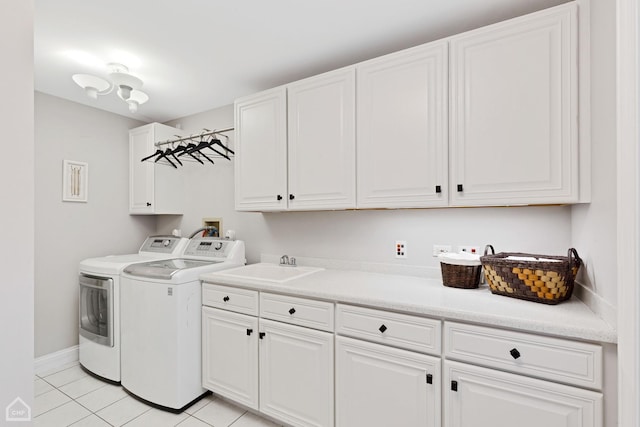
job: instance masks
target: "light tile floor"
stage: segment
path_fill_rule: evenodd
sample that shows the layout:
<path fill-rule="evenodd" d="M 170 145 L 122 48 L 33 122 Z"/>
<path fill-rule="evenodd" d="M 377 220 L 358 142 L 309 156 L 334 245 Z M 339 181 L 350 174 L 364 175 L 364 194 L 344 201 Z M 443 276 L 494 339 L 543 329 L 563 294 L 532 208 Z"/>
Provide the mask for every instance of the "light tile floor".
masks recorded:
<path fill-rule="evenodd" d="M 208 395 L 183 412 L 178 414 L 153 408 L 132 397 L 121 388 L 88 375 L 77 362 L 37 375 L 35 379 L 35 401 L 32 413 L 35 426 L 52 427 L 64 426 L 85 427 L 119 426 L 136 427 L 163 427 L 167 426 L 194 427 L 205 427 L 209 426 L 222 427 L 277 427 L 278 425 L 214 395 Z"/>

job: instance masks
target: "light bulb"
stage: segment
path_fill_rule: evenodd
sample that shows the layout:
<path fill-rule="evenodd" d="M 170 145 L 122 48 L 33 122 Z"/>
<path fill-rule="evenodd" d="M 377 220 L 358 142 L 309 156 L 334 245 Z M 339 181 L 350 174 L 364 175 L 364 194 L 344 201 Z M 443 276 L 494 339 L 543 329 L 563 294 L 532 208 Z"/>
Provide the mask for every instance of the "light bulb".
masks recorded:
<path fill-rule="evenodd" d="M 91 75 L 85 74 L 76 74 L 72 76 L 73 81 L 79 86 L 85 90 L 86 95 L 93 99 L 97 99 L 97 96 L 107 93 L 111 86 L 109 82 L 99 77 Z"/>
<path fill-rule="evenodd" d="M 129 99 L 131 95 L 132 87 L 125 85 L 120 85 L 118 91 L 118 95 L 125 101 Z"/>
<path fill-rule="evenodd" d="M 98 95 L 98 91 L 96 88 L 88 86 L 89 87 L 85 87 L 85 91 L 87 96 L 93 99 L 97 99 Z"/>
<path fill-rule="evenodd" d="M 129 106 L 129 111 L 132 113 L 136 113 L 138 109 L 138 102 L 131 100 L 127 101 L 127 102 Z"/>

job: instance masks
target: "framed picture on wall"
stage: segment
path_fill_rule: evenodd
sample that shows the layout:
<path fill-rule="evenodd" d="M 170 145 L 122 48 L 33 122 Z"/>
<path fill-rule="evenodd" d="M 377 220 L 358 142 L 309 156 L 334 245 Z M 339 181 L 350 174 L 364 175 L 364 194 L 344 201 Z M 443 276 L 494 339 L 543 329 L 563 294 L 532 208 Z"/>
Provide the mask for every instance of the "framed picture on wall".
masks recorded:
<path fill-rule="evenodd" d="M 88 164 L 83 162 L 64 160 L 63 163 L 63 201 L 78 202 L 87 202 L 88 198 Z"/>

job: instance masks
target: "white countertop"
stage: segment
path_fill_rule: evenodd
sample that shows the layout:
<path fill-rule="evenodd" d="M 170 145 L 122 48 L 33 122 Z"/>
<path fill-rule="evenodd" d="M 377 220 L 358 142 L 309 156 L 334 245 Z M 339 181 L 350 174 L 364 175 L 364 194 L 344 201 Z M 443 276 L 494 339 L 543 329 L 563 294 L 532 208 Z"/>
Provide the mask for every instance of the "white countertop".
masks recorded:
<path fill-rule="evenodd" d="M 326 269 L 281 283 L 255 279 L 241 278 L 228 274 L 239 269 L 234 269 L 205 274 L 199 277 L 205 282 L 284 294 L 360 305 L 444 319 L 477 323 L 564 337 L 609 343 L 617 343 L 616 331 L 574 296 L 569 300 L 556 305 L 548 305 L 491 294 L 486 284 L 477 289 L 457 289 L 443 286 L 441 280 L 391 274 Z"/>

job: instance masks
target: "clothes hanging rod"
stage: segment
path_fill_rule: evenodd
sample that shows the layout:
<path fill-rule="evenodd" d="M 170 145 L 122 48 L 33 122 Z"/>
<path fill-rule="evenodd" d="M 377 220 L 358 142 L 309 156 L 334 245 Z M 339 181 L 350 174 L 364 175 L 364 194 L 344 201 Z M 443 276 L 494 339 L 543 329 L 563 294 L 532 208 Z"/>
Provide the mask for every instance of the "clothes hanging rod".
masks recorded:
<path fill-rule="evenodd" d="M 234 130 L 234 127 L 227 128 L 218 130 L 213 130 L 213 131 L 206 129 L 202 132 L 197 134 L 193 134 L 187 137 L 180 137 L 164 141 L 156 142 L 155 145 L 157 147 L 168 144 L 173 144 L 185 141 L 190 141 L 195 139 L 218 134 L 223 134 L 230 131 Z"/>

